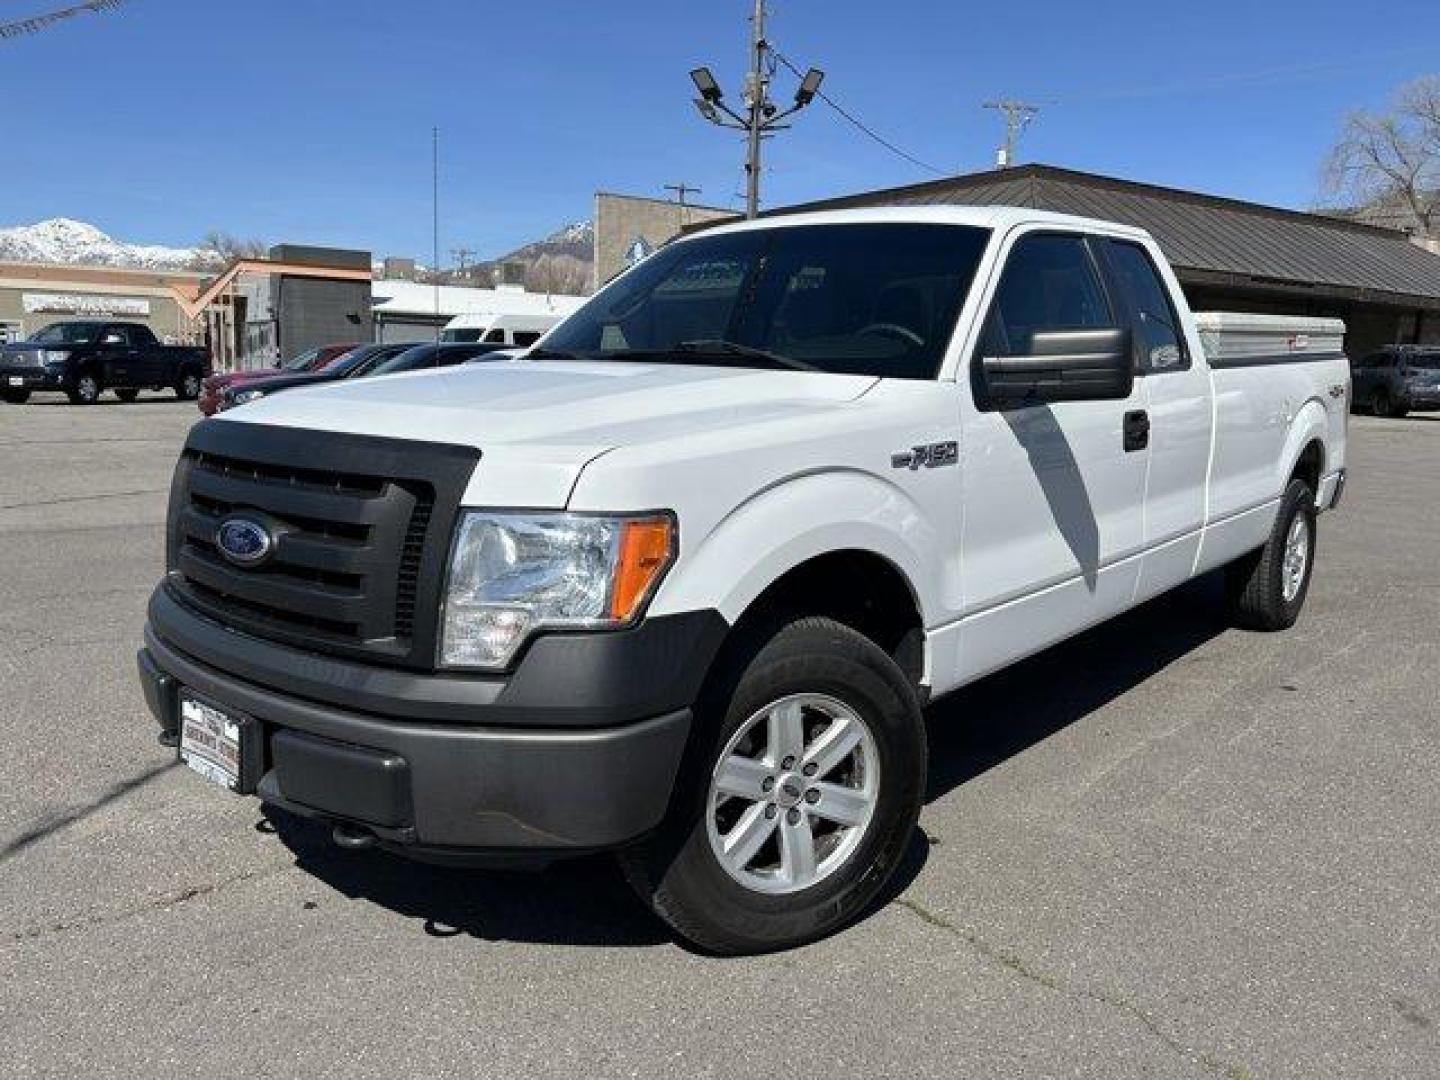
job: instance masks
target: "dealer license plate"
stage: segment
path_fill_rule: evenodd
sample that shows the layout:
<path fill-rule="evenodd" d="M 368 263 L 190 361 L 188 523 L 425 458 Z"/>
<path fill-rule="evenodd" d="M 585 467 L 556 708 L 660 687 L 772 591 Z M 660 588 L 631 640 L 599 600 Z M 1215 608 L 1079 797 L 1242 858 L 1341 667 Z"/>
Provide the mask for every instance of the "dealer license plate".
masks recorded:
<path fill-rule="evenodd" d="M 24 380 L 22 376 L 12 376 L 14 375 L 8 377 L 8 385 L 16 387 L 23 386 Z"/>
<path fill-rule="evenodd" d="M 240 790 L 245 747 L 246 721 L 182 693 L 180 697 L 181 725 L 179 755 L 183 762 L 206 779 L 232 790 Z"/>

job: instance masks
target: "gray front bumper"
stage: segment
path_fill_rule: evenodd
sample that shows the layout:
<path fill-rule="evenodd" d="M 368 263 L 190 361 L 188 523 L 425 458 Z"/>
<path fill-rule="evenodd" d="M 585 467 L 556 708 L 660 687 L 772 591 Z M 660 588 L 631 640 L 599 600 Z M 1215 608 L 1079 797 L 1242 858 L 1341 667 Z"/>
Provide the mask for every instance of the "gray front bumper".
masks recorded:
<path fill-rule="evenodd" d="M 483 851 L 544 851 L 555 854 L 618 846 L 654 828 L 663 819 L 690 728 L 689 708 L 605 728 L 504 728 L 400 719 L 357 712 L 300 698 L 238 678 L 177 650 L 147 625 L 139 665 L 147 699 L 164 733 L 176 730 L 176 692 L 183 686 L 212 701 L 258 719 L 263 733 L 264 765 L 258 792 L 262 798 L 334 822 L 362 826 L 390 847 L 420 855 Z"/>

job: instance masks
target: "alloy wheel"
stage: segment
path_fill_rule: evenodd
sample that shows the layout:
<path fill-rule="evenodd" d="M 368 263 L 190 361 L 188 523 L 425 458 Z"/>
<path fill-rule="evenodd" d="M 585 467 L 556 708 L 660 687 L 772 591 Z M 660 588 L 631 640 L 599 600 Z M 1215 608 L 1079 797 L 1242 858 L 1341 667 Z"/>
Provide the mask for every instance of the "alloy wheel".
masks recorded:
<path fill-rule="evenodd" d="M 755 712 L 730 738 L 714 768 L 706 805 L 707 831 L 713 856 L 730 877 L 748 889 L 769 894 L 795 893 L 821 882 L 843 866 L 864 837 L 874 815 L 880 784 L 880 765 L 875 737 L 858 711 L 823 693 L 789 695 Z"/>

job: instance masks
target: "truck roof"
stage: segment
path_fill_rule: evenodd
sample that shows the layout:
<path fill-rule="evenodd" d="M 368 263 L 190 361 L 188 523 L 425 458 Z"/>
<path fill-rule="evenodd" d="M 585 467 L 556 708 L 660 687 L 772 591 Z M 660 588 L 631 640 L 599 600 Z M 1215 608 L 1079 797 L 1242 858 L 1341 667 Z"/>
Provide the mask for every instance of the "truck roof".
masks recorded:
<path fill-rule="evenodd" d="M 701 231 L 706 234 L 809 224 L 904 223 L 925 223 L 965 225 L 1001 231 L 1017 225 L 1035 223 L 1089 232 L 1102 232 L 1141 239 L 1150 237 L 1144 229 L 1104 220 L 1015 206 L 974 206 L 946 204 L 929 206 L 908 205 L 775 214 L 750 221 L 734 222 L 710 227 Z"/>

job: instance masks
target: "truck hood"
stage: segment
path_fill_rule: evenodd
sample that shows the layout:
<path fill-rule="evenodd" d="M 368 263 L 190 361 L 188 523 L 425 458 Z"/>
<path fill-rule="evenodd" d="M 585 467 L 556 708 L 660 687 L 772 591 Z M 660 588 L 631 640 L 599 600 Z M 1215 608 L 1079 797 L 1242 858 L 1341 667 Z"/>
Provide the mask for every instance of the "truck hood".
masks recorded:
<path fill-rule="evenodd" d="M 856 399 L 878 381 L 874 377 L 686 365 L 621 362 L 562 362 L 517 360 L 466 364 L 438 370 L 351 380 L 331 380 L 228 411 L 226 421 L 259 423 L 467 445 L 485 451 L 508 445 L 574 446 L 592 452 L 673 434 L 744 422 Z"/>
<path fill-rule="evenodd" d="M 775 420 L 853 401 L 877 383 L 875 377 L 658 363 L 517 361 L 479 362 L 432 371 L 332 382 L 323 386 L 294 390 L 232 409 L 216 421 L 277 425 L 472 446 L 483 453 L 477 476 L 485 478 L 484 498 L 493 504 L 562 505 L 585 463 L 613 448 L 693 434 L 719 427 Z"/>

